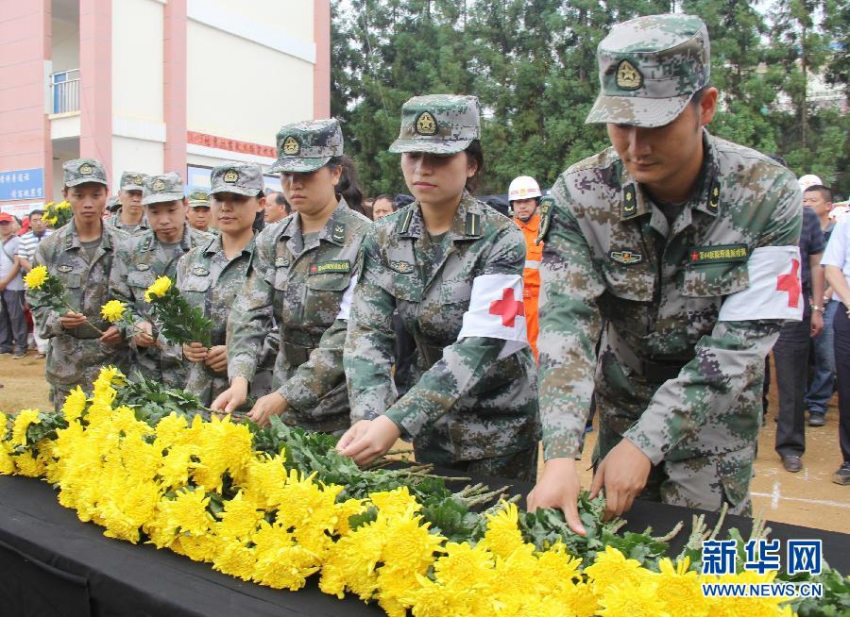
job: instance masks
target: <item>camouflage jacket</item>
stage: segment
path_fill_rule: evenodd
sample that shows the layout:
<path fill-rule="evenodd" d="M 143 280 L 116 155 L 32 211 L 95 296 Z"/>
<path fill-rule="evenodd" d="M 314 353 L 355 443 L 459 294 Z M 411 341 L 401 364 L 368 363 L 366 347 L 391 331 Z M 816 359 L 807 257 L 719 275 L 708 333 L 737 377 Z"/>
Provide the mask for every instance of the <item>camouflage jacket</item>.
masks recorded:
<path fill-rule="evenodd" d="M 781 320 L 718 321 L 718 313 L 726 297 L 749 287 L 748 257 L 757 247 L 797 245 L 801 224 L 801 198 L 795 179 L 788 170 L 750 149 L 711 136 L 703 134 L 706 157 L 697 191 L 669 226 L 664 214 L 643 192 L 611 148 L 570 167 L 551 189 L 555 204 L 545 203 L 540 238 L 544 238 L 540 330 L 540 401 L 545 458 L 576 456 L 594 388 L 602 423 L 634 442 L 654 463 L 740 449 L 753 443 L 759 429 L 764 358 L 777 338 Z M 605 323 L 598 360 L 594 351 Z"/>
<path fill-rule="evenodd" d="M 111 325 L 101 317 L 101 306 L 110 299 L 108 284 L 118 244 L 126 237 L 126 233 L 104 225 L 102 241 L 91 263 L 86 259 L 73 219 L 68 224 L 57 230 L 40 243 L 34 256 L 34 266 L 45 265 L 49 274 L 59 279 L 65 287 L 68 304 L 78 309 L 98 329 L 105 330 Z M 125 370 L 129 351 L 126 345 L 104 345 L 99 342 L 100 333 L 87 324 L 67 331 L 60 325 L 60 316 L 66 311 L 57 311 L 50 307 L 38 291 L 27 291 L 27 297 L 40 337 L 51 339 L 46 366 L 46 375 L 49 383 L 67 386 L 80 385 L 89 391 L 102 365 L 115 365 Z"/>
<path fill-rule="evenodd" d="M 117 229 L 124 231 L 132 235 L 148 230 L 150 227 L 146 215 L 143 215 L 142 219 L 139 225 L 132 226 L 126 224 L 121 221 L 121 210 L 115 213 L 106 219 L 106 224 Z"/>
<path fill-rule="evenodd" d="M 228 373 L 231 378 L 240 376 L 252 381 L 272 319 L 280 328 L 280 345 L 275 365 L 273 386 L 289 403 L 283 418 L 286 422 L 312 430 L 337 431 L 349 426 L 349 407 L 342 362 L 342 351 L 346 333 L 347 321 L 338 318 L 343 297 L 356 277 L 362 239 L 371 223 L 366 217 L 350 209 L 343 199 L 320 233 L 303 246 L 300 216 L 295 213 L 263 230 L 256 239 L 255 266 L 233 308 L 228 323 Z"/>
<path fill-rule="evenodd" d="M 195 247 L 178 260 L 176 276 L 176 284 L 182 295 L 192 305 L 200 309 L 212 322 L 211 345 L 223 345 L 226 341 L 226 325 L 230 308 L 241 291 L 252 268 L 255 245 L 254 239 L 242 250 L 241 254 L 229 260 L 223 250 L 220 235 L 216 237 L 205 246 Z M 206 405 L 210 405 L 213 399 L 228 387 L 227 374 L 216 374 L 202 363 L 189 363 L 185 388 L 199 397 Z"/>
<path fill-rule="evenodd" d="M 144 293 L 157 277 L 166 276 L 175 279 L 178 257 L 168 255 L 151 229 L 127 237 L 119 247 L 109 284 L 112 297 L 126 303 L 132 314 L 132 323 L 136 324 L 149 320 L 150 305 L 144 300 Z M 183 388 L 186 376 L 181 346 L 172 344 L 159 337 L 158 341 L 159 347 L 135 348 L 135 365 L 143 377 L 165 383 L 169 387 Z M 179 248 L 180 257 L 196 246 L 206 246 L 212 240 L 212 236 L 192 229 L 184 224 L 184 231 Z M 129 341 L 137 334 L 133 324 L 120 323 L 119 327 L 125 340 Z"/>
<path fill-rule="evenodd" d="M 534 361 L 527 345 L 500 359 L 506 340 L 474 336 L 457 340 L 470 302 L 473 280 L 479 275 L 496 274 L 523 275 L 526 249 L 522 234 L 511 220 L 465 193 L 446 238 L 449 246 L 435 264 L 430 259 L 427 246 L 429 241 L 418 201 L 378 221 L 364 242 L 362 277 L 355 290 L 344 357 L 354 420 L 385 414 L 399 426 L 405 439 L 413 439 L 418 453 L 435 462 L 449 463 L 503 456 L 534 446 L 539 436 L 537 396 Z M 409 391 L 397 400 L 392 375 L 395 337 L 391 320 L 395 310 L 417 346 Z"/>

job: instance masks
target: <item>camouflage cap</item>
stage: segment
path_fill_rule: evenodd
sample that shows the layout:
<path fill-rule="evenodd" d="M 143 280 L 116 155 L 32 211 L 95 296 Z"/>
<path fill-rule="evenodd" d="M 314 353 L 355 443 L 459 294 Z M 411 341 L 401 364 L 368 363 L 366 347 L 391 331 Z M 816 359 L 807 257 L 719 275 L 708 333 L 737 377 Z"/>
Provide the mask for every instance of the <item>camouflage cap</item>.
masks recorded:
<path fill-rule="evenodd" d="M 331 119 L 301 122 L 284 126 L 278 132 L 276 141 L 278 158 L 269 171 L 273 173 L 296 172 L 312 172 L 324 166 L 332 157 L 343 156 L 343 138 L 341 129 L 337 119 Z"/>
<path fill-rule="evenodd" d="M 190 191 L 188 197 L 188 204 L 190 208 L 203 207 L 210 207 L 209 194 L 208 192 L 202 189 L 195 189 Z"/>
<path fill-rule="evenodd" d="M 413 97 L 402 106 L 401 126 L 399 136 L 389 147 L 389 151 L 394 153 L 415 152 L 426 152 L 438 154 L 450 154 L 465 150 L 473 140 L 480 138 L 480 105 L 477 97 L 461 95 L 437 94 Z"/>
<path fill-rule="evenodd" d="M 184 199 L 184 189 L 181 177 L 175 171 L 160 175 L 153 175 L 149 176 L 144 179 L 144 189 L 142 201 L 142 205 L 148 205 Z"/>
<path fill-rule="evenodd" d="M 263 189 L 264 185 L 262 170 L 258 164 L 244 163 L 231 163 L 214 168 L 211 173 L 211 195 L 226 192 L 253 197 L 257 196 Z"/>
<path fill-rule="evenodd" d="M 89 158 L 81 158 L 68 161 L 63 164 L 64 187 L 71 187 L 90 182 L 100 183 L 108 187 L 106 172 L 105 168 L 99 161 Z"/>
<path fill-rule="evenodd" d="M 706 25 L 700 18 L 688 15 L 663 14 L 641 17 L 615 25 L 598 46 L 597 55 L 600 73 L 601 91 L 586 119 L 586 123 L 615 123 L 646 127 L 656 127 L 668 124 L 681 114 L 695 92 L 708 85 L 710 74 L 710 44 Z"/>
<path fill-rule="evenodd" d="M 147 176 L 147 174 L 131 171 L 124 171 L 121 177 L 120 186 L 120 190 L 128 191 L 133 190 L 144 191 L 144 181 Z"/>

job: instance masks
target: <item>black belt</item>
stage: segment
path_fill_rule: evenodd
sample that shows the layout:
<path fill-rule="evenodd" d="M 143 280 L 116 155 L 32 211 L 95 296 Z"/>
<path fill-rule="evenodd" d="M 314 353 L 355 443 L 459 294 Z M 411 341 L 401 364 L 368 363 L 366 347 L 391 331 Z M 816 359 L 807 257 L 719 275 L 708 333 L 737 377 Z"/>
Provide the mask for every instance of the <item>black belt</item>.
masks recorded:
<path fill-rule="evenodd" d="M 677 378 L 683 366 L 689 362 L 692 358 L 680 359 L 664 361 L 657 361 L 641 359 L 641 372 L 643 377 L 648 381 L 660 383 L 668 380 Z"/>

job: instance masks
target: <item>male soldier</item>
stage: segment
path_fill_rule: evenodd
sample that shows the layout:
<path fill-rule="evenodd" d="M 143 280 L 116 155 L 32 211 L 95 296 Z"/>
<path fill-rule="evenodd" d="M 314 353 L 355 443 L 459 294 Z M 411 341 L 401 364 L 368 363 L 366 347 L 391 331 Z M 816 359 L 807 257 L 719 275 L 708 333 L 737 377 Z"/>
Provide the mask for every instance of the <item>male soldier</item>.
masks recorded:
<path fill-rule="evenodd" d="M 209 196 L 208 192 L 200 189 L 195 189 L 190 192 L 188 200 L 188 208 L 186 213 L 187 221 L 190 227 L 201 232 L 211 232 L 210 227 L 210 223 L 211 217 Z"/>
<path fill-rule="evenodd" d="M 542 243 L 537 243 L 540 219 L 538 208 L 542 194 L 536 180 L 529 176 L 519 176 L 510 183 L 508 197 L 515 222 L 522 232 L 526 243 L 526 258 L 523 276 L 524 281 L 523 298 L 529 344 L 536 359 L 538 358 L 537 341 L 539 327 L 538 314 L 538 304 L 540 288 L 540 275 L 539 271 L 542 254 Z"/>
<path fill-rule="evenodd" d="M 64 197 L 70 204 L 73 215 L 72 220 L 38 244 L 34 259 L 34 266 L 46 266 L 50 276 L 57 277 L 65 287 L 68 304 L 79 310 L 59 309 L 56 303 L 37 290 L 28 290 L 27 297 L 40 336 L 51 340 L 46 363 L 46 376 L 50 386 L 50 397 L 56 409 L 60 409 L 66 396 L 76 384 L 89 392 L 102 365 L 116 365 L 126 370 L 127 352 L 117 328 L 102 320 L 100 307 L 109 300 L 108 282 L 117 246 L 125 233 L 103 223 L 102 216 L 108 194 L 106 172 L 101 163 L 93 159 L 76 159 L 64 163 Z"/>
<path fill-rule="evenodd" d="M 177 260 L 192 248 L 209 244 L 214 236 L 190 228 L 186 223 L 186 202 L 182 180 L 176 172 L 144 178 L 144 195 L 142 201 L 151 228 L 129 237 L 120 246 L 109 282 L 112 295 L 128 305 L 133 317 L 133 324 L 123 323 L 119 326 L 121 333 L 135 351 L 136 366 L 141 377 L 163 383 L 167 386 L 181 388 L 185 385 L 186 376 L 181 347 L 156 336 L 149 316 L 150 306 L 144 299 L 145 292 L 158 276 L 167 276 L 175 280 Z"/>
<path fill-rule="evenodd" d="M 636 496 L 715 511 L 726 501 L 734 513 L 750 512 L 749 487 L 761 414 L 760 399 L 764 360 L 786 318 L 800 320 L 802 307 L 798 242 L 801 224 L 801 195 L 794 177 L 782 166 L 753 150 L 713 137 L 703 128 L 715 114 L 718 92 L 709 85 L 709 45 L 707 28 L 699 18 L 685 15 L 646 16 L 616 26 L 597 48 L 602 90 L 586 122 L 606 124 L 612 147 L 567 169 L 542 204 L 541 239 L 545 240 L 542 271 L 544 297 L 539 344 L 541 372 L 540 402 L 546 464 L 541 478 L 529 497 L 529 507 L 561 507 L 573 531 L 584 533 L 576 508 L 579 485 L 575 461 L 592 393 L 598 404 L 600 428 L 592 495 L 604 488 L 608 516 L 625 512 Z M 605 327 L 598 357 L 593 353 L 604 319 Z"/>
<path fill-rule="evenodd" d="M 150 225 L 144 215 L 144 209 L 142 204 L 143 184 L 147 176 L 138 172 L 126 171 L 122 174 L 118 198 L 120 205 L 119 210 L 106 220 L 108 224 L 131 234 L 148 229 Z"/>
<path fill-rule="evenodd" d="M 278 191 L 271 191 L 266 196 L 266 204 L 264 210 L 264 221 L 266 225 L 278 222 L 287 216 L 291 213 L 291 208 L 283 193 Z"/>

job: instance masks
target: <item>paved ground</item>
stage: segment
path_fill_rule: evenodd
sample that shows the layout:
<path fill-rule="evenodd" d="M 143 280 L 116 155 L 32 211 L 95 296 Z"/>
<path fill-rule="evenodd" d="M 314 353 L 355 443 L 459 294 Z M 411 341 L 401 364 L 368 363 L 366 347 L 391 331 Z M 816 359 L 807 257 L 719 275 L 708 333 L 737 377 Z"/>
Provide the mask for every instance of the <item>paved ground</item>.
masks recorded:
<path fill-rule="evenodd" d="M 837 399 L 833 397 L 827 417 L 827 425 L 819 428 L 807 428 L 807 452 L 804 457 L 805 470 L 795 475 L 785 472 L 773 448 L 775 434 L 776 394 L 772 389 L 770 412 L 760 437 L 758 458 L 756 462 L 756 474 L 752 486 L 755 513 L 761 513 L 766 519 L 844 532 L 850 529 L 850 486 L 843 487 L 832 483 L 830 478 L 841 462 L 837 441 Z M 10 356 L 0 356 L 0 382 L 4 386 L 0 391 L 0 411 L 8 412 L 31 407 L 49 409 L 47 385 L 43 378 L 44 362 L 31 353 L 24 359 L 15 360 Z M 595 432 L 590 434 L 581 468 L 587 470 L 590 466 L 590 456 L 595 440 Z M 590 485 L 590 471 L 584 471 L 581 479 L 586 487 Z"/>

